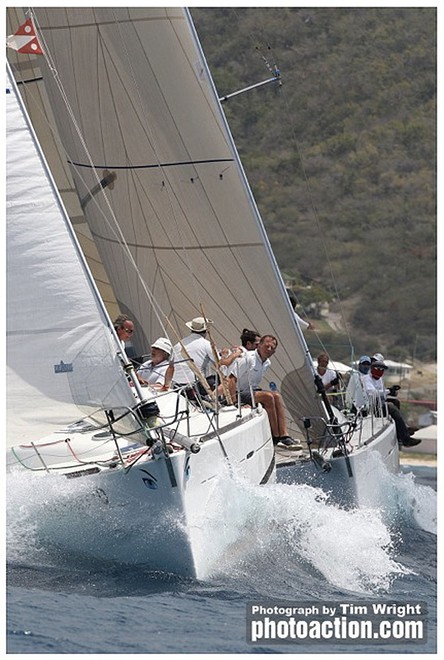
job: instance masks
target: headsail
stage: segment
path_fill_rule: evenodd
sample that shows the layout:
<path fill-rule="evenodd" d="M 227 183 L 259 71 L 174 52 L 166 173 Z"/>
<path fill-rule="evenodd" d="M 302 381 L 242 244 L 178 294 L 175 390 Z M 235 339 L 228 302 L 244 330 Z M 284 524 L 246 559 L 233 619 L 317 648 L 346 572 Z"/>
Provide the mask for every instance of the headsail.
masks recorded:
<path fill-rule="evenodd" d="M 110 323 L 99 302 L 95 288 L 88 275 L 74 235 L 28 119 L 8 65 L 6 95 L 6 203 L 7 233 L 7 381 L 8 445 L 30 441 L 102 408 L 120 408 L 134 405 L 135 401 L 120 364 L 117 345 L 112 339 Z"/>
<path fill-rule="evenodd" d="M 80 201 L 75 189 L 66 155 L 60 141 L 42 77 L 40 65 L 44 58 L 32 54 L 28 55 L 8 49 L 7 54 L 18 86 L 32 124 L 44 153 L 47 162 L 73 226 L 82 249 L 102 298 L 111 317 L 116 318 L 120 312 L 112 289 L 83 214 Z M 17 32 L 25 19 L 24 10 L 18 7 L 7 7 L 7 33 L 12 34 Z"/>
<path fill-rule="evenodd" d="M 283 284 L 189 16 L 183 8 L 78 8 L 36 9 L 37 23 L 71 109 L 62 109 L 60 92 L 49 68 L 43 74 L 83 209 L 122 311 L 129 312 L 143 332 L 140 348 L 145 351 L 154 337 L 167 334 L 170 321 L 180 336 L 186 332 L 185 322 L 201 314 L 201 303 L 207 316 L 215 320 L 215 339 L 219 345 L 235 345 L 244 326 L 277 336 L 279 343 L 270 378 L 280 387 L 293 418 L 323 413 L 314 389 L 312 364 L 302 335 L 295 320 Z M 106 173 L 114 174 L 113 185 L 96 194 Z M 130 260 L 122 249 L 121 230 L 131 255 Z M 73 128 L 73 115 L 79 131 Z"/>

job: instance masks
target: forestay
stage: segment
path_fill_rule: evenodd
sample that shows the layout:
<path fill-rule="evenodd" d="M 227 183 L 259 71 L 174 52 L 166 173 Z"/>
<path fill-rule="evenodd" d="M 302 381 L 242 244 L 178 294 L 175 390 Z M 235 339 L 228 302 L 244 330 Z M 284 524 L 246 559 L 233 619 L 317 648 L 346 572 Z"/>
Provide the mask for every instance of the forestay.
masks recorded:
<path fill-rule="evenodd" d="M 7 377 L 8 445 L 34 441 L 41 436 L 99 409 L 134 406 L 135 400 L 120 364 L 117 344 L 113 341 L 106 313 L 102 309 L 93 285 L 88 277 L 76 240 L 30 125 L 8 66 L 6 92 L 6 208 L 7 230 Z"/>
<path fill-rule="evenodd" d="M 41 57 L 44 79 L 83 209 L 121 309 L 133 317 L 139 330 L 138 352 L 146 351 L 151 340 L 166 333 L 176 342 L 170 323 L 180 337 L 187 332 L 185 322 L 203 312 L 215 322 L 214 335 L 219 346 L 236 344 L 243 326 L 278 336 L 279 344 L 270 378 L 279 384 L 293 419 L 323 414 L 313 383 L 313 369 L 304 340 L 294 317 L 266 235 L 189 16 L 182 8 L 80 8 L 36 9 L 37 24 L 78 128 L 63 104 L 53 75 Z M 101 184 L 110 172 L 114 178 L 111 186 Z M 121 248 L 123 236 L 131 257 Z"/>

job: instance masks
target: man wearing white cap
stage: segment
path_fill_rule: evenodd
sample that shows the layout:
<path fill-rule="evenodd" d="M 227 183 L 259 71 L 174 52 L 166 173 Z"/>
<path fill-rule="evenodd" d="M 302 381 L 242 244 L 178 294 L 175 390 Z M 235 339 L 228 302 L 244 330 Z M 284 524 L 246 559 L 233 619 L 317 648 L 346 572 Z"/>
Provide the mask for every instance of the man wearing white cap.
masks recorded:
<path fill-rule="evenodd" d="M 213 388 L 215 380 L 214 369 L 214 356 L 212 347 L 210 342 L 206 337 L 208 326 L 213 324 L 212 320 L 201 317 L 196 317 L 190 321 L 186 322 L 186 326 L 191 330 L 190 334 L 179 342 L 174 347 L 174 362 L 175 366 L 174 377 L 174 381 L 177 385 L 192 384 L 196 379 L 195 373 L 188 365 L 190 358 L 196 367 L 208 381 L 211 388 Z M 231 352 L 229 356 L 220 360 L 221 365 L 227 366 L 233 362 L 235 358 L 241 355 L 242 351 L 238 347 Z"/>
<path fill-rule="evenodd" d="M 398 391 L 401 389 L 399 385 L 392 385 L 391 387 L 386 389 L 386 400 L 394 404 L 400 410 L 400 403 L 398 397 L 397 399 Z M 384 363 L 384 356 L 380 353 L 375 353 L 371 358 L 371 366 L 373 366 L 376 362 L 380 363 Z M 384 380 L 381 378 L 381 383 Z M 384 388 L 385 386 L 380 385 Z"/>
<path fill-rule="evenodd" d="M 147 383 L 159 388 L 168 389 L 170 385 L 174 371 L 174 366 L 171 360 L 173 348 L 169 339 L 164 337 L 159 337 L 151 346 L 151 358 L 142 364 L 136 373 Z"/>

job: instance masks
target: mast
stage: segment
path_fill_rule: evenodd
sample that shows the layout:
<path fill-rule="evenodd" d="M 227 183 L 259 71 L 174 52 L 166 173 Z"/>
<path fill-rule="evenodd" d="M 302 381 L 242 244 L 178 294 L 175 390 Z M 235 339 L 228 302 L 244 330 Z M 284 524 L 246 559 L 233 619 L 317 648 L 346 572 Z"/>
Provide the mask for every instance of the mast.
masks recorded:
<path fill-rule="evenodd" d="M 34 9 L 70 108 L 64 108 L 51 70 L 42 62 L 42 74 L 80 200 L 86 200 L 91 191 L 97 190 L 83 209 L 121 310 L 131 316 L 144 334 L 140 352 L 159 336 L 167 336 L 170 322 L 180 337 L 186 332 L 186 322 L 200 314 L 200 305 L 214 322 L 214 340 L 219 347 L 237 344 L 243 326 L 278 337 L 279 345 L 270 369 L 270 377 L 280 388 L 292 417 L 300 424 L 302 415 L 326 416 L 313 384 L 313 368 L 305 342 L 294 315 L 260 216 L 247 181 L 189 14 L 183 8 L 92 8 Z M 107 177 L 106 173 L 115 173 L 112 184 L 99 191 L 96 185 Z M 80 131 L 72 131 L 73 116 Z"/>

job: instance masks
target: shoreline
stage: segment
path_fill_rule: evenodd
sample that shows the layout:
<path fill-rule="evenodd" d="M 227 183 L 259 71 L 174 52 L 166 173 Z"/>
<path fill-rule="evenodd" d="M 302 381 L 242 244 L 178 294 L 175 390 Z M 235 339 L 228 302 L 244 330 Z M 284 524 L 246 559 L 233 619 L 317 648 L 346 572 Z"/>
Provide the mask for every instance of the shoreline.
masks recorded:
<path fill-rule="evenodd" d="M 405 465 L 420 466 L 437 467 L 437 456 L 434 454 L 423 454 L 402 452 L 400 455 L 400 464 Z"/>

